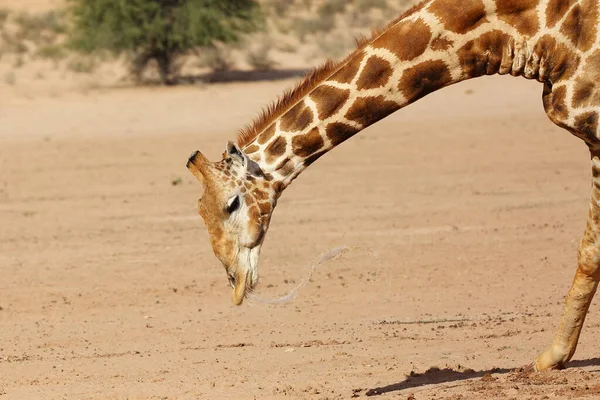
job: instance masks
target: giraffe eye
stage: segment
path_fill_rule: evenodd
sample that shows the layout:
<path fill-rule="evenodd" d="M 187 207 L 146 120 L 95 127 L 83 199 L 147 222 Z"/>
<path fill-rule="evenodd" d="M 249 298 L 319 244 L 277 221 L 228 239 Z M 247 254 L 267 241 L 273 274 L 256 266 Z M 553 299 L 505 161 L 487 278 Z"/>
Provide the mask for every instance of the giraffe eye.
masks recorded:
<path fill-rule="evenodd" d="M 235 196 L 234 196 L 228 200 L 226 209 L 227 213 L 231 214 L 237 210 L 239 208 L 240 204 L 240 200 L 238 195 L 237 195 Z"/>

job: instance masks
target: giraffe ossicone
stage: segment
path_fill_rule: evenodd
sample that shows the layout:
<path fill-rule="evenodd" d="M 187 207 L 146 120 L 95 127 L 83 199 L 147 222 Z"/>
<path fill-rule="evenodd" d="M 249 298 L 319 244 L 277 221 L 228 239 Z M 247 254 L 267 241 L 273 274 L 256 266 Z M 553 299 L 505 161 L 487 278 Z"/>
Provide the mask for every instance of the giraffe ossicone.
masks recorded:
<path fill-rule="evenodd" d="M 198 210 L 208 229 L 213 250 L 226 269 L 233 291 L 234 304 L 241 304 L 245 296 L 257 284 L 259 254 L 277 201 L 283 190 L 306 168 L 329 151 L 378 120 L 434 91 L 464 80 L 492 74 L 509 74 L 543 82 L 542 100 L 547 115 L 554 123 L 582 139 L 589 148 L 592 160 L 592 192 L 589 217 L 579 249 L 577 272 L 566 301 L 565 311 L 551 346 L 538 357 L 533 365 L 536 370 L 562 367 L 573 356 L 584 320 L 600 279 L 600 43 L 599 4 L 594 0 L 427 0 L 414 7 L 363 42 L 345 59 L 338 63 L 328 62 L 305 79 L 293 90 L 285 94 L 280 101 L 266 109 L 253 124 L 241 131 L 236 144 L 229 142 L 221 161 L 212 163 L 197 151 L 189 160 L 188 167 L 204 186 L 204 193 L 198 205 Z"/>

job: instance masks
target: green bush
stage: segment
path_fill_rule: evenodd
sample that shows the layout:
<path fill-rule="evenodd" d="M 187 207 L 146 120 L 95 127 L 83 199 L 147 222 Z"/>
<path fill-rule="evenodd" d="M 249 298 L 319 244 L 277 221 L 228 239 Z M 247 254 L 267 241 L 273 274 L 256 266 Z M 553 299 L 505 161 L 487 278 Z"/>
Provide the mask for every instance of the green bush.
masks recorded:
<path fill-rule="evenodd" d="M 41 47 L 37 50 L 36 55 L 44 59 L 54 60 L 58 60 L 62 59 L 66 57 L 66 52 L 63 46 L 59 45 L 46 45 Z"/>
<path fill-rule="evenodd" d="M 262 26 L 262 18 L 257 0 L 68 0 L 73 22 L 70 44 L 73 49 L 90 53 L 99 50 L 107 50 L 116 55 L 124 53 L 132 57 L 131 70 L 138 78 L 150 61 L 156 61 L 161 79 L 166 84 L 173 83 L 177 67 L 181 63 L 176 62 L 179 57 L 200 48 L 213 47 L 216 42 L 230 43 L 239 41 L 242 35 L 256 30 Z"/>

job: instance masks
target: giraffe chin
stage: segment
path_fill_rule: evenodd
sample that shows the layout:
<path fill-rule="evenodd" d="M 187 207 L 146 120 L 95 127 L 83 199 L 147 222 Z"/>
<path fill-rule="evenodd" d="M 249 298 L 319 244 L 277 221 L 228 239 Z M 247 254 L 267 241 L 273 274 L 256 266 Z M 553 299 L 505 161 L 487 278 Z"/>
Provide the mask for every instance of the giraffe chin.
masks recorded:
<path fill-rule="evenodd" d="M 244 284 L 240 283 L 233 289 L 233 303 L 238 306 L 242 304 L 245 297 L 246 291 L 246 289 L 245 276 L 243 281 L 238 280 L 238 282 L 244 282 L 242 283 Z"/>
<path fill-rule="evenodd" d="M 233 303 L 240 306 L 243 302 L 247 293 L 255 287 L 258 282 L 258 274 L 257 270 L 258 258 L 260 251 L 260 244 L 251 249 L 248 249 L 247 260 L 247 267 L 238 267 L 235 273 L 235 284 L 233 287 L 232 295 Z"/>

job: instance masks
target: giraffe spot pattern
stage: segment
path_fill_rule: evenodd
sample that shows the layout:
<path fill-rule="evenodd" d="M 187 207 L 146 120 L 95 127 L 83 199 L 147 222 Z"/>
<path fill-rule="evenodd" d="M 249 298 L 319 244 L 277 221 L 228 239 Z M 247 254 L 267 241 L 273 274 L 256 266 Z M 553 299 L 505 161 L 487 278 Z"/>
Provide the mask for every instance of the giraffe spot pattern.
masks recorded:
<path fill-rule="evenodd" d="M 406 99 L 410 102 L 414 101 L 432 92 L 445 86 L 451 82 L 452 78 L 449 69 L 443 61 L 438 60 L 426 61 L 406 70 L 403 74 L 400 80 L 399 88 L 403 93 Z"/>
<path fill-rule="evenodd" d="M 440 51 L 449 49 L 454 43 L 453 41 L 442 36 L 438 36 L 432 40 L 430 46 L 432 50 L 436 51 Z"/>
<path fill-rule="evenodd" d="M 270 213 L 271 211 L 271 207 L 270 203 L 266 202 L 258 202 L 258 208 L 261 215 L 266 215 Z"/>
<path fill-rule="evenodd" d="M 419 19 L 415 21 L 402 21 L 393 26 L 384 34 L 375 40 L 372 44 L 372 48 L 384 48 L 392 52 L 402 61 L 410 61 L 423 54 L 427 48 L 432 35 L 429 27 L 423 20 Z"/>
<path fill-rule="evenodd" d="M 261 148 L 256 144 L 252 144 L 245 149 L 245 153 L 247 154 L 251 154 L 259 150 Z"/>
<path fill-rule="evenodd" d="M 276 130 L 276 128 L 275 124 L 272 124 L 262 133 L 258 136 L 258 140 L 257 140 L 260 145 L 262 145 L 266 143 L 271 139 L 274 134 Z"/>
<path fill-rule="evenodd" d="M 562 86 L 552 90 L 551 105 L 550 113 L 551 113 L 553 118 L 554 118 L 558 121 L 567 121 L 569 114 L 569 110 L 566 103 L 566 86 Z"/>
<path fill-rule="evenodd" d="M 576 71 L 580 61 L 580 57 L 566 46 L 562 43 L 558 43 L 555 38 L 549 35 L 543 35 L 535 45 L 533 51 L 540 57 L 540 74 L 539 78 L 542 80 L 549 80 L 556 83 L 559 80 L 565 80 L 571 78 Z"/>
<path fill-rule="evenodd" d="M 337 112 L 346 102 L 349 98 L 350 94 L 350 89 L 341 89 L 326 85 L 319 85 L 310 95 L 311 99 L 316 103 L 319 117 L 322 120 L 329 118 Z"/>
<path fill-rule="evenodd" d="M 429 10 L 437 17 L 447 30 L 457 33 L 463 34 L 487 21 L 486 18 L 485 6 L 481 0 L 470 1 L 458 0 L 436 0 L 430 5 Z"/>
<path fill-rule="evenodd" d="M 293 161 L 288 158 L 286 158 L 276 169 L 281 175 L 285 176 L 289 176 L 295 169 Z"/>
<path fill-rule="evenodd" d="M 574 6 L 569 13 L 561 26 L 560 31 L 570 42 L 582 51 L 586 51 L 591 48 L 596 38 L 597 30 L 598 10 L 596 0 L 585 0 L 580 4 Z"/>
<path fill-rule="evenodd" d="M 578 115 L 575 119 L 575 125 L 576 129 L 584 133 L 588 137 L 592 139 L 597 139 L 596 134 L 597 133 L 599 116 L 596 112 L 588 112 Z"/>
<path fill-rule="evenodd" d="M 282 137 L 278 137 L 265 148 L 265 154 L 267 163 L 272 163 L 282 155 L 286 152 L 286 140 Z"/>
<path fill-rule="evenodd" d="M 328 138 L 331 142 L 332 146 L 336 146 L 351 137 L 360 130 L 349 125 L 339 122 L 335 122 L 327 125 L 326 130 L 326 134 Z"/>
<path fill-rule="evenodd" d="M 292 140 L 292 150 L 295 155 L 302 157 L 307 157 L 322 148 L 324 144 L 324 141 L 319 132 L 319 129 L 315 127 L 305 134 L 301 134 L 293 137 Z"/>
<path fill-rule="evenodd" d="M 600 82 L 600 50 L 597 50 L 585 60 L 586 64 L 585 73 L 575 80 L 574 91 L 572 101 L 572 105 L 576 108 L 583 107 L 600 103 L 600 91 L 597 86 L 597 83 Z"/>
<path fill-rule="evenodd" d="M 332 75 L 331 80 L 341 83 L 350 84 L 358 72 L 363 58 L 365 54 L 363 51 L 354 56 L 338 71 Z"/>
<path fill-rule="evenodd" d="M 389 62 L 377 56 L 372 56 L 367 61 L 356 84 L 356 88 L 359 90 L 379 88 L 386 85 L 392 74 L 392 68 Z"/>
<path fill-rule="evenodd" d="M 384 96 L 378 96 L 374 97 L 368 96 L 370 97 L 360 97 L 356 99 L 346 114 L 345 117 L 362 125 L 363 128 L 366 127 L 390 114 L 401 107 L 395 102 L 386 100 Z"/>
<path fill-rule="evenodd" d="M 506 53 L 503 49 L 506 49 L 511 37 L 498 30 L 494 30 L 483 34 L 476 38 L 466 43 L 458 51 L 458 56 L 464 72 L 468 77 L 474 77 L 494 74 L 498 72 L 502 63 L 502 55 Z"/>
<path fill-rule="evenodd" d="M 255 199 L 260 200 L 267 200 L 268 198 L 268 197 L 267 193 L 263 191 L 258 189 L 254 189 L 252 192 L 252 195 Z"/>
<path fill-rule="evenodd" d="M 553 28 L 556 24 L 567 11 L 575 2 L 577 0 L 549 0 L 546 10 L 547 28 Z"/>
<path fill-rule="evenodd" d="M 312 112 L 308 106 L 307 107 L 303 100 L 286 112 L 281 118 L 281 124 L 280 126 L 283 131 L 289 132 L 293 132 L 300 131 L 306 128 L 312 122 L 313 118 Z"/>
<path fill-rule="evenodd" d="M 520 33 L 529 37 L 533 36 L 539 29 L 539 22 L 536 8 L 540 0 L 496 0 L 496 11 L 499 19 L 517 29 Z"/>

